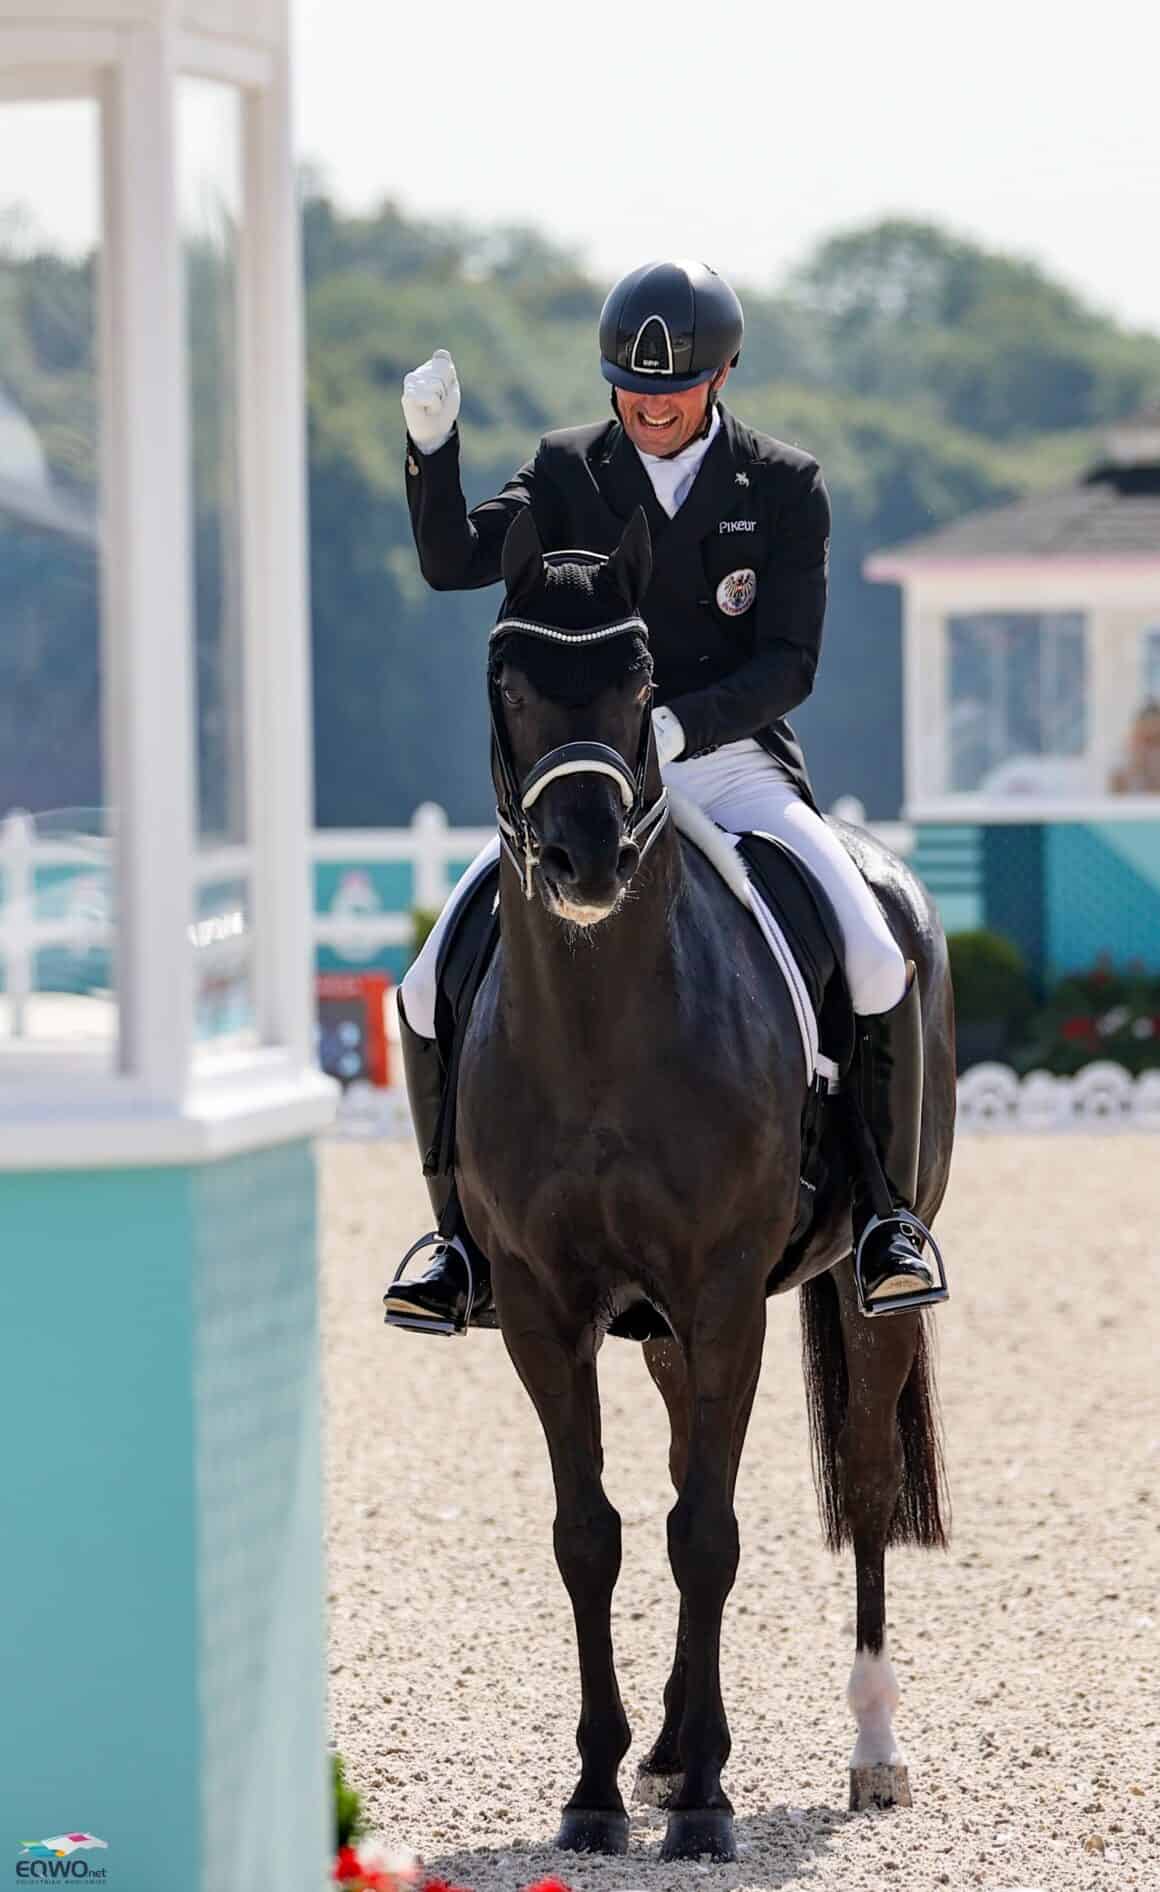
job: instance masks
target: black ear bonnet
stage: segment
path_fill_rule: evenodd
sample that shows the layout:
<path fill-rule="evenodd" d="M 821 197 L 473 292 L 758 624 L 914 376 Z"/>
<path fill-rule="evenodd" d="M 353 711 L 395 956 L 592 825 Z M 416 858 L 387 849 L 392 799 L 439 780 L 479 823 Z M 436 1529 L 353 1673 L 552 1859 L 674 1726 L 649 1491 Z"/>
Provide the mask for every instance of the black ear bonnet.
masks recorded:
<path fill-rule="evenodd" d="M 647 628 L 638 610 L 651 575 L 651 546 L 643 510 L 637 509 L 616 551 L 609 557 L 579 549 L 544 554 L 530 509 L 520 513 L 507 534 L 502 557 L 506 594 L 489 646 L 489 678 L 494 682 L 503 663 L 519 668 L 541 696 L 568 705 L 584 704 L 638 671 L 651 676 Z"/>

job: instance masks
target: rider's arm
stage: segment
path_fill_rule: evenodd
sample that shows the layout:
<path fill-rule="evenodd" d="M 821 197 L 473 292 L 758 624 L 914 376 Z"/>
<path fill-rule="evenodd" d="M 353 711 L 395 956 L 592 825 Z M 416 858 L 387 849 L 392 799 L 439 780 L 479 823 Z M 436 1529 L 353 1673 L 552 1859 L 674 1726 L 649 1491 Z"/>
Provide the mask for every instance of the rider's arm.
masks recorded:
<path fill-rule="evenodd" d="M 753 654 L 716 685 L 672 699 L 669 705 L 684 729 L 686 755 L 748 737 L 789 713 L 811 694 L 820 648 L 826 601 L 830 505 L 820 468 L 804 468 L 802 492 L 794 502 L 779 509 L 769 561 L 757 577 Z"/>
<path fill-rule="evenodd" d="M 544 514 L 550 510 L 550 484 L 538 471 L 539 454 L 520 469 L 495 497 L 468 510 L 460 481 L 459 439 L 457 428 L 445 444 L 429 454 L 418 451 L 408 435 L 406 466 L 406 488 L 414 536 L 422 575 L 435 590 L 475 589 L 501 580 L 501 553 L 506 532 L 520 509 L 534 503 L 542 537 L 552 529 Z"/>

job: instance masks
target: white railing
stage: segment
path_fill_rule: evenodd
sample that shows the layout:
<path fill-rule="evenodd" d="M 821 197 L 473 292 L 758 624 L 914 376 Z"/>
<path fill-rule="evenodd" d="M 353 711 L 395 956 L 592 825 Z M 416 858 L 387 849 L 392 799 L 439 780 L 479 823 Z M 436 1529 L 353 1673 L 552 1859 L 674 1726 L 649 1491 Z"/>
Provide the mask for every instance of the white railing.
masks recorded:
<path fill-rule="evenodd" d="M 50 838 L 39 834 L 35 820 L 23 811 L 12 811 L 0 823 L 0 948 L 9 1035 L 17 1039 L 26 1035 L 29 1003 L 36 991 L 36 955 L 56 946 L 79 955 L 113 947 L 114 935 L 109 878 L 112 847 L 107 837 Z M 369 959 L 385 947 L 409 947 L 413 936 L 412 908 L 439 910 L 452 887 L 454 867 L 469 860 L 493 837 L 491 828 L 452 828 L 442 807 L 428 802 L 417 808 L 409 828 L 316 831 L 310 843 L 312 864 L 351 863 L 363 868 L 380 863 L 404 863 L 412 869 L 411 893 L 406 908 L 315 913 L 314 945 L 330 947 L 353 960 Z M 194 864 L 194 885 L 247 878 L 252 857 L 245 847 L 226 847 L 197 854 Z M 39 870 L 55 867 L 79 870 L 72 886 L 59 902 L 64 912 L 45 913 L 46 899 L 36 884 Z M 224 942 L 200 936 L 207 928 L 191 920 L 191 941 L 202 955 L 219 953 Z"/>

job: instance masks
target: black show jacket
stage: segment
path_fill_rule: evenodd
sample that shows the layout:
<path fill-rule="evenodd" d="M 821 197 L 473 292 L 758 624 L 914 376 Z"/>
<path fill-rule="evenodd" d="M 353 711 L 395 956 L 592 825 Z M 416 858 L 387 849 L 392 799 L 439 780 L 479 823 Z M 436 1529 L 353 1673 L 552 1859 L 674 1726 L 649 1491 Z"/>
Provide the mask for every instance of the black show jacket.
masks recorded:
<path fill-rule="evenodd" d="M 784 716 L 810 694 L 819 655 L 826 600 L 830 504 L 817 462 L 802 451 L 746 427 L 722 406 L 722 423 L 684 500 L 671 521 L 660 505 L 636 450 L 617 421 L 552 432 L 497 497 L 468 511 L 460 484 L 458 434 L 431 455 L 423 455 L 408 440 L 405 483 L 422 574 L 436 590 L 470 589 L 499 581 L 503 539 L 518 509 L 530 504 L 546 551 L 580 548 L 611 554 L 636 505 L 644 505 L 652 536 L 655 567 L 641 611 L 648 624 L 658 702 L 670 706 L 686 731 L 686 756 L 699 755 L 744 737 L 755 737 L 812 806 L 813 798 L 800 746 Z"/>

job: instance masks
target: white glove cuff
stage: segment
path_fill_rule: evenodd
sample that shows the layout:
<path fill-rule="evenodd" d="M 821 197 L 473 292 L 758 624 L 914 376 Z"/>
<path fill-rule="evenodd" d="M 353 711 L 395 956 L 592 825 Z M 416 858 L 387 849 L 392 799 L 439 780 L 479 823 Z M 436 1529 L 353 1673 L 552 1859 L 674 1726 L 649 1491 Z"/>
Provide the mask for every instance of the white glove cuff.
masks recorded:
<path fill-rule="evenodd" d="M 454 424 L 436 437 L 429 436 L 422 438 L 417 437 L 414 432 L 408 429 L 409 438 L 412 444 L 421 455 L 428 456 L 437 452 L 451 439 L 454 429 Z"/>
<path fill-rule="evenodd" d="M 684 728 L 672 709 L 662 706 L 653 710 L 652 717 L 654 735 L 659 761 L 662 767 L 678 759 L 684 751 L 686 740 Z"/>

